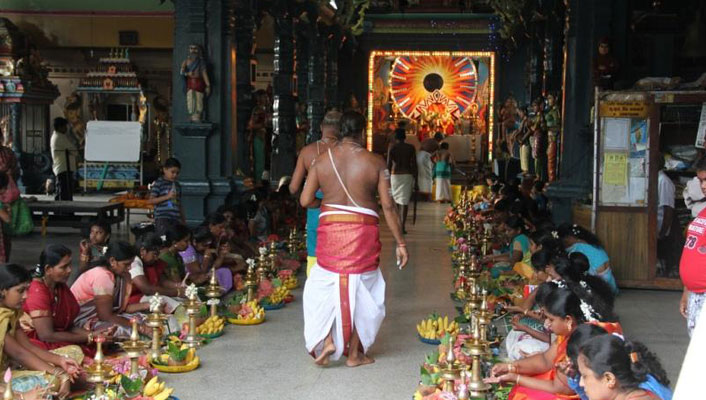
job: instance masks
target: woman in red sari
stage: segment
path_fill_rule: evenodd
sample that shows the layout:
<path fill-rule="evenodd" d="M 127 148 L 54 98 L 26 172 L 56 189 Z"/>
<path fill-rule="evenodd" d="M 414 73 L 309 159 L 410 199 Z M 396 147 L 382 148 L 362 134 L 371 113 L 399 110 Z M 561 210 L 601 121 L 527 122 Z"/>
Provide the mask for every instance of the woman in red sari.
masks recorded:
<path fill-rule="evenodd" d="M 556 339 L 547 351 L 509 364 L 505 363 L 497 364 L 493 367 L 490 382 L 511 383 L 516 384 L 507 399 L 512 400 L 548 400 L 575 399 L 579 398 L 567 383 L 567 378 L 561 367 L 566 363 L 568 339 L 573 331 L 582 323 L 599 319 L 601 314 L 609 315 L 599 298 L 594 302 L 590 300 L 590 295 L 585 297 L 590 301 L 584 300 L 584 296 L 580 297 L 564 282 L 555 281 L 542 284 L 552 286 L 550 292 L 544 299 L 542 306 L 545 312 L 551 331 L 556 335 Z M 601 313 L 596 312 L 595 308 L 599 309 Z M 602 305 L 594 307 L 595 303 Z"/>
<path fill-rule="evenodd" d="M 72 323 L 79 313 L 80 308 L 78 303 L 66 283 L 71 273 L 72 267 L 71 251 L 66 246 L 53 244 L 47 246 L 40 255 L 40 261 L 35 271 L 35 277 L 29 286 L 27 299 L 22 307 L 25 313 L 21 320 L 21 325 L 32 344 L 46 350 L 51 350 L 73 344 L 79 344 L 86 356 L 93 356 L 94 350 L 87 344 L 92 342 L 93 333 L 76 326 Z"/>

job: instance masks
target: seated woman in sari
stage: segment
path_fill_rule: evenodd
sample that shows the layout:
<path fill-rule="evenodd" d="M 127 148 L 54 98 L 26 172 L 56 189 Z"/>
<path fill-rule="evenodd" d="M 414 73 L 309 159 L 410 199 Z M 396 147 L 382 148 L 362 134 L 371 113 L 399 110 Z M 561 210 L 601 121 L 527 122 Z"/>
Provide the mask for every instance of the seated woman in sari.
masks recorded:
<path fill-rule="evenodd" d="M 598 238 L 592 233 L 578 225 L 574 224 L 563 224 L 558 228 L 558 232 L 567 253 L 571 254 L 576 252 L 584 254 L 589 262 L 589 274 L 602 278 L 605 282 L 609 284 L 614 294 L 618 295 L 618 287 L 610 265 L 610 261 Z"/>
<path fill-rule="evenodd" d="M 590 400 L 581 384 L 581 374 L 578 373 L 578 361 L 580 349 L 593 338 L 603 336 L 612 332 L 616 327 L 611 325 L 587 324 L 583 324 L 573 332 L 568 342 L 567 353 L 570 362 L 566 367 L 569 386 L 577 393 L 582 400 Z M 642 368 L 646 370 L 646 374 L 644 379 L 638 386 L 642 389 L 647 390 L 655 394 L 662 400 L 672 400 L 672 392 L 669 388 L 670 383 L 666 373 L 654 354 L 648 350 L 642 343 L 632 342 L 632 348 L 637 360 Z M 614 334 L 619 335 L 620 332 Z"/>
<path fill-rule="evenodd" d="M 573 331 L 581 324 L 587 320 L 601 319 L 600 314 L 596 309 L 604 312 L 600 301 L 592 302 L 590 298 L 580 297 L 563 282 L 549 282 L 541 285 L 550 287 L 549 292 L 541 304 L 547 318 L 549 327 L 557 337 L 546 352 L 534 355 L 517 362 L 496 364 L 492 370 L 492 377 L 487 380 L 491 382 L 511 382 L 516 384 L 507 399 L 512 400 L 542 400 L 577 399 L 578 397 L 568 385 L 566 376 L 558 366 L 566 360 L 567 340 Z M 586 296 L 585 290 L 581 295 Z"/>
<path fill-rule="evenodd" d="M 509 216 L 502 225 L 508 236 L 512 238 L 509 252 L 501 254 L 486 256 L 483 261 L 486 262 L 491 262 L 495 264 L 491 273 L 495 278 L 501 273 L 509 271 L 511 269 L 527 279 L 529 279 L 535 274 L 531 267 L 531 255 L 529 238 L 524 233 L 524 221 L 521 217 L 515 216 Z M 509 263 L 510 269 L 500 266 L 505 263 Z"/>
<path fill-rule="evenodd" d="M 179 224 L 170 227 L 162 237 L 165 246 L 160 255 L 159 259 L 165 262 L 166 266 L 163 273 L 163 278 L 171 281 L 182 282 L 186 277 L 185 265 L 179 252 L 185 252 L 190 244 L 191 232 L 185 225 Z"/>
<path fill-rule="evenodd" d="M 179 253 L 189 275 L 189 279 L 198 285 L 205 283 L 209 280 L 211 273 L 211 268 L 216 268 L 216 276 L 221 287 L 226 292 L 233 288 L 233 275 L 229 268 L 224 265 L 225 255 L 227 250 L 222 247 L 228 243 L 221 244 L 221 248 L 217 251 L 211 248 L 214 240 L 214 237 L 207 226 L 199 226 L 194 230 L 191 243 L 186 250 Z"/>
<path fill-rule="evenodd" d="M 580 375 L 580 384 L 589 400 L 627 399 L 634 400 L 670 400 L 673 396 L 667 385 L 666 375 L 658 360 L 643 346 L 634 344 L 615 334 L 602 334 L 589 340 L 581 346 L 577 361 L 578 371 Z"/>
<path fill-rule="evenodd" d="M 58 349 L 51 352 L 33 345 L 19 325 L 19 319 L 22 313 L 22 306 L 27 297 L 27 291 L 30 285 L 31 277 L 24 267 L 14 264 L 5 264 L 0 266 L 0 370 L 5 371 L 11 362 L 18 365 L 22 365 L 25 371 L 14 371 L 12 385 L 20 393 L 34 388 L 38 384 L 42 386 L 52 385 L 52 390 L 56 390 L 62 399 L 70 393 L 70 385 L 79 375 L 79 362 L 76 358 L 82 361 L 83 354 L 77 346 L 71 346 Z M 72 355 L 74 358 L 66 357 L 58 354 Z M 30 387 L 25 385 L 30 380 Z"/>
<path fill-rule="evenodd" d="M 92 357 L 95 353 L 92 345 L 93 333 L 85 329 L 74 325 L 74 320 L 78 316 L 80 308 L 78 303 L 66 283 L 72 271 L 72 262 L 71 251 L 63 245 L 52 244 L 45 247 L 40 256 L 39 262 L 34 273 L 35 277 L 30 284 L 27 297 L 23 307 L 25 313 L 21 319 L 21 325 L 32 344 L 46 350 L 51 350 L 73 344 L 80 345 L 85 355 Z M 111 331 L 103 333 L 109 335 Z"/>
<path fill-rule="evenodd" d="M 82 274 L 72 286 L 71 290 L 80 306 L 80 311 L 75 321 L 76 325 L 88 330 L 100 330 L 116 326 L 115 336 L 126 337 L 130 335 L 131 329 L 130 318 L 135 317 L 142 317 L 134 313 L 145 312 L 149 310 L 149 303 L 128 304 L 132 287 L 129 272 L 130 266 L 136 255 L 134 248 L 126 242 L 116 242 L 109 245 L 105 255 L 95 262 L 92 267 Z M 151 330 L 145 326 L 138 325 L 140 332 L 147 337 L 151 334 Z"/>

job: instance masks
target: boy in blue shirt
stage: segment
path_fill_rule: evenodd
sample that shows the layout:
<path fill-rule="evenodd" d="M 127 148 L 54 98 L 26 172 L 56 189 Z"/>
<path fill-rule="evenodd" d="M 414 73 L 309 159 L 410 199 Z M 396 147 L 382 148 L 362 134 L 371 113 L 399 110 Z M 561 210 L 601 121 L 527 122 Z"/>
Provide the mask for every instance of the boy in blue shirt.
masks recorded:
<path fill-rule="evenodd" d="M 152 185 L 150 195 L 149 203 L 154 205 L 154 218 L 155 230 L 159 235 L 163 235 L 172 227 L 176 225 L 185 223 L 184 213 L 181 204 L 181 189 L 180 185 L 177 181 L 181 167 L 180 162 L 175 158 L 168 158 L 165 163 L 162 169 L 162 177 L 158 178 Z"/>

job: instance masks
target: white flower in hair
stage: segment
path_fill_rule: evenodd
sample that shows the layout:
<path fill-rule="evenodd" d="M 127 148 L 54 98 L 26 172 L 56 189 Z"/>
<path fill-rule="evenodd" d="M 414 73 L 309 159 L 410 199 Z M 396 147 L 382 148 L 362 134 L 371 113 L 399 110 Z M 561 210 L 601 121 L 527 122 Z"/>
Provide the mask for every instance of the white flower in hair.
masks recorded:
<path fill-rule="evenodd" d="M 562 280 L 552 280 L 553 283 L 557 285 L 558 288 L 567 288 L 566 283 Z"/>
<path fill-rule="evenodd" d="M 587 303 L 583 300 L 581 300 L 580 307 L 586 321 L 589 322 L 597 322 L 596 318 L 594 316 L 595 312 L 593 308 Z"/>
<path fill-rule="evenodd" d="M 165 241 L 166 243 L 167 239 L 166 235 L 161 235 L 160 238 L 164 243 Z"/>
<path fill-rule="evenodd" d="M 100 253 L 103 255 L 105 255 L 108 249 L 108 246 L 102 246 L 100 249 Z"/>
<path fill-rule="evenodd" d="M 149 303 L 149 308 L 151 313 L 159 312 L 161 308 L 163 302 L 162 300 L 162 296 L 158 294 L 160 293 L 155 293 L 155 295 L 150 298 Z"/>
<path fill-rule="evenodd" d="M 196 299 L 198 291 L 197 286 L 193 283 L 186 287 L 185 292 L 186 297 L 192 300 Z"/>
<path fill-rule="evenodd" d="M 554 239 L 559 239 L 559 235 L 558 231 L 554 230 L 550 232 L 552 233 L 551 234 Z"/>

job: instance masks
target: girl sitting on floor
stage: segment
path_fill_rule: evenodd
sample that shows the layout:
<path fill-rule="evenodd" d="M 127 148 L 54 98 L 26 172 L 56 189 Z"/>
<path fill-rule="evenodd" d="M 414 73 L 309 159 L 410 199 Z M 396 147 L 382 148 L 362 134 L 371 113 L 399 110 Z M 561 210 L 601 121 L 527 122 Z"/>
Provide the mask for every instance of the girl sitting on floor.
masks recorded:
<path fill-rule="evenodd" d="M 36 346 L 47 350 L 51 350 L 73 344 L 81 345 L 84 354 L 90 357 L 94 356 L 93 333 L 81 327 L 74 325 L 74 321 L 79 313 L 80 307 L 76 299 L 66 283 L 71 273 L 72 267 L 72 253 L 67 247 L 57 244 L 52 244 L 45 247 L 40 256 L 39 262 L 34 272 L 34 278 L 29 286 L 27 298 L 23 306 L 24 314 L 21 320 L 21 325 L 30 341 Z M 101 332 L 104 336 L 110 337 L 113 330 Z"/>
<path fill-rule="evenodd" d="M 496 364 L 492 369 L 492 376 L 487 381 L 499 383 L 510 382 L 516 383 L 508 398 L 510 400 L 523 400 L 527 399 L 538 400 L 572 399 L 578 398 L 575 393 L 568 385 L 566 375 L 557 367 L 566 360 L 567 339 L 579 325 L 587 321 L 600 320 L 610 313 L 601 306 L 602 302 L 594 302 L 593 296 L 582 292 L 580 297 L 575 293 L 563 282 L 547 282 L 541 286 L 549 286 L 549 292 L 540 305 L 543 309 L 547 319 L 548 326 L 557 337 L 547 351 L 526 358 L 516 362 Z"/>
<path fill-rule="evenodd" d="M 605 328 L 595 324 L 584 324 L 576 329 L 569 340 L 567 348 L 567 352 L 570 362 L 567 366 L 568 383 L 576 392 L 580 396 L 581 400 L 590 400 L 580 383 L 581 376 L 578 372 L 578 360 L 580 348 L 590 341 L 590 339 L 604 335 L 608 333 Z M 669 387 L 669 381 L 666 373 L 654 354 L 649 351 L 642 343 L 633 342 L 632 346 L 643 366 L 647 368 L 647 374 L 645 380 L 638 386 L 643 389 L 648 390 L 657 395 L 663 400 L 672 400 L 672 393 Z"/>
<path fill-rule="evenodd" d="M 129 337 L 131 330 L 130 319 L 142 317 L 137 313 L 149 311 L 149 303 L 128 304 L 132 287 L 129 271 L 130 266 L 136 255 L 135 248 L 126 242 L 116 242 L 109 245 L 104 256 L 90 265 L 88 270 L 81 275 L 72 286 L 71 290 L 80 306 L 80 311 L 75 321 L 76 325 L 88 330 L 98 330 L 116 326 L 115 336 L 122 337 Z M 151 335 L 151 328 L 138 324 L 139 332 L 146 336 Z"/>
<path fill-rule="evenodd" d="M 160 254 L 159 259 L 165 262 L 166 266 L 163 274 L 165 279 L 170 281 L 179 282 L 183 281 L 186 276 L 185 266 L 182 258 L 179 253 L 187 250 L 190 244 L 191 232 L 185 225 L 179 224 L 169 228 L 161 238 L 165 246 Z"/>
<path fill-rule="evenodd" d="M 589 400 L 671 400 L 671 392 L 666 386 L 668 382 L 663 369 L 656 358 L 643 346 L 636 345 L 615 334 L 605 334 L 592 338 L 582 345 L 577 360 L 578 371 L 581 375 L 580 384 Z"/>
<path fill-rule="evenodd" d="M 89 269 L 89 264 L 96 261 L 103 255 L 106 246 L 108 246 L 111 234 L 111 224 L 99 219 L 94 221 L 89 225 L 86 239 L 81 240 L 79 247 L 80 256 L 79 261 L 79 275 Z"/>
<path fill-rule="evenodd" d="M 211 229 L 207 226 L 199 226 L 193 233 L 192 242 L 185 251 L 179 253 L 189 274 L 190 279 L 197 284 L 207 282 L 210 278 L 211 268 L 216 268 L 216 276 L 220 285 L 225 292 L 231 291 L 233 284 L 233 275 L 231 271 L 224 263 L 227 254 L 229 250 L 226 243 L 219 243 L 219 250 L 211 248 L 214 241 L 214 237 Z"/>
<path fill-rule="evenodd" d="M 576 252 L 584 254 L 587 258 L 589 262 L 589 268 L 588 273 L 599 277 L 609 284 L 614 294 L 618 295 L 618 287 L 611 268 L 609 258 L 602 246 L 598 238 L 592 233 L 578 225 L 574 224 L 562 224 L 558 229 L 558 233 L 566 250 L 570 254 Z"/>
<path fill-rule="evenodd" d="M 47 387 L 52 381 L 52 389 L 56 391 L 62 399 L 70 393 L 70 385 L 79 375 L 79 365 L 83 358 L 83 354 L 77 346 L 62 347 L 51 352 L 35 346 L 31 343 L 23 330 L 19 329 L 19 319 L 23 312 L 22 307 L 27 297 L 27 292 L 30 285 L 31 276 L 24 267 L 14 264 L 2 264 L 0 268 L 0 370 L 4 371 L 8 368 L 10 361 L 23 366 L 26 370 L 13 372 L 12 386 L 19 392 L 23 392 L 33 389 L 38 385 Z"/>
<path fill-rule="evenodd" d="M 185 297 L 185 288 L 180 281 L 173 281 L 164 277 L 164 271 L 166 268 L 166 264 L 163 260 L 159 259 L 159 254 L 163 247 L 163 242 L 160 237 L 153 233 L 146 233 L 140 240 L 138 245 L 139 253 L 135 258 L 130 267 L 130 274 L 133 286 L 130 301 L 131 304 L 149 302 L 150 297 L 158 293 L 163 296 L 166 306 L 166 313 L 171 313 L 182 303 L 175 298 Z"/>
<path fill-rule="evenodd" d="M 512 238 L 509 252 L 501 254 L 486 256 L 482 262 L 491 262 L 497 265 L 492 268 L 496 271 L 492 275 L 498 275 L 501 271 L 504 272 L 509 269 L 498 264 L 509 263 L 511 269 L 529 280 L 533 274 L 530 264 L 531 264 L 530 258 L 531 256 L 529 239 L 524 232 L 524 221 L 519 216 L 509 216 L 502 225 L 509 237 Z"/>

